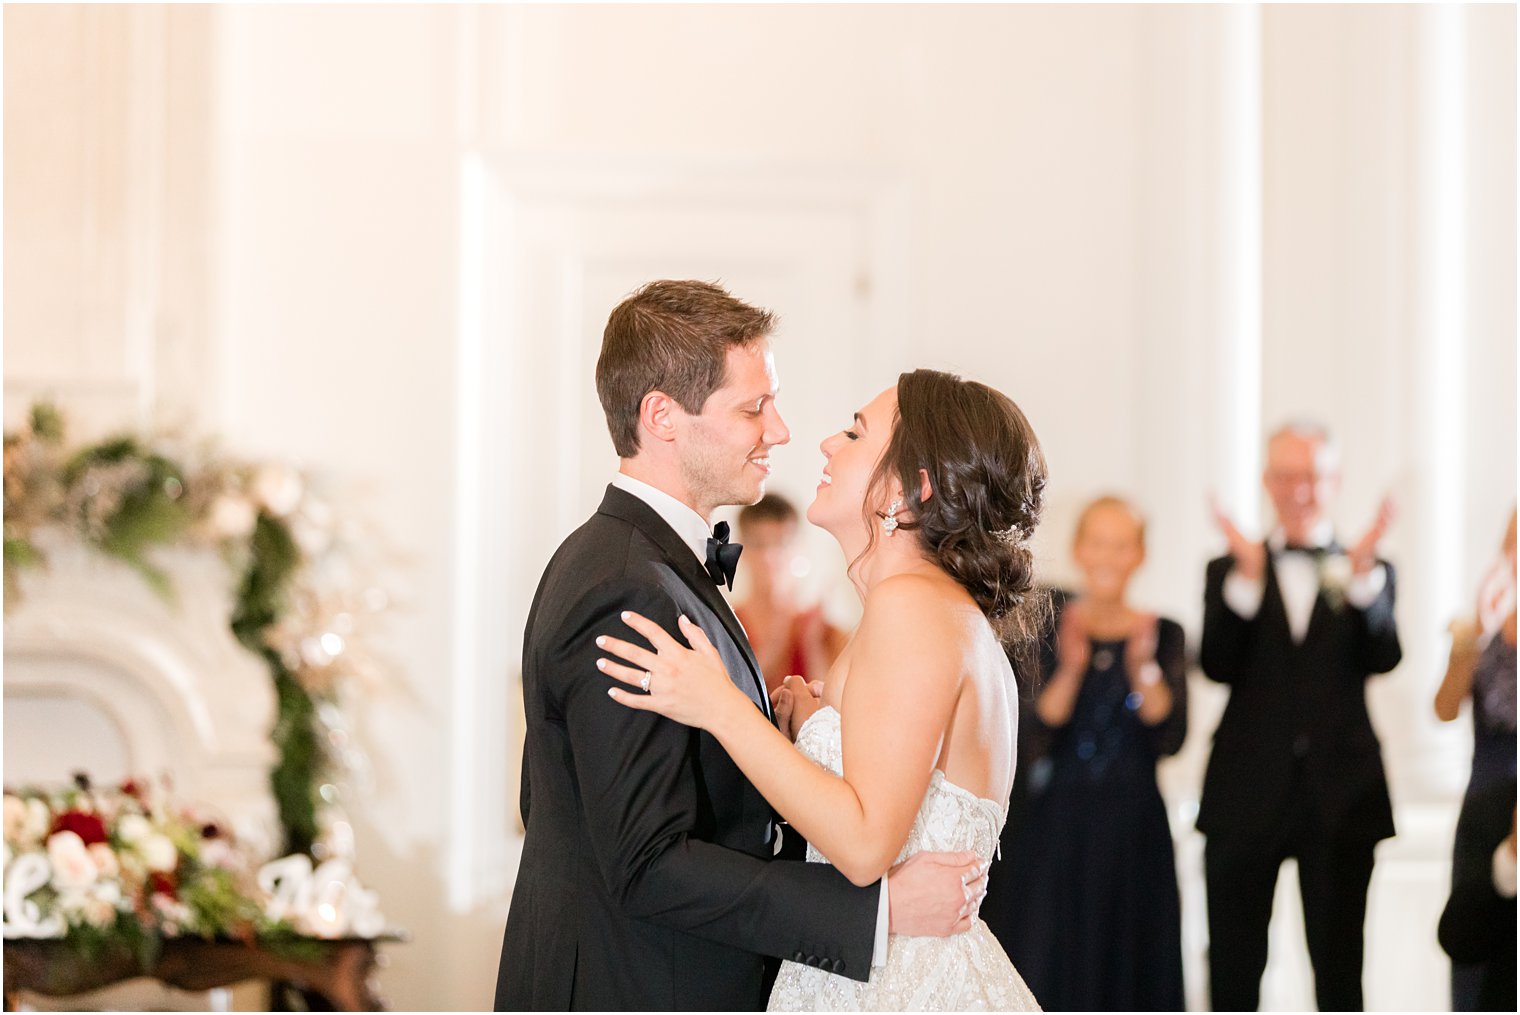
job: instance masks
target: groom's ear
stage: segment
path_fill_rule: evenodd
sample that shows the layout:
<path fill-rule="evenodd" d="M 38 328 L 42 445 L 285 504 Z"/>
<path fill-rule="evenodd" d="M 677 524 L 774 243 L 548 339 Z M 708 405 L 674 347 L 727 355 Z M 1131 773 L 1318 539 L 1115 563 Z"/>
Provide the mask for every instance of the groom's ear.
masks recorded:
<path fill-rule="evenodd" d="M 639 411 L 640 430 L 656 440 L 667 443 L 673 440 L 676 434 L 675 421 L 675 413 L 679 407 L 673 398 L 663 392 L 656 390 L 646 394 L 641 401 Z"/>

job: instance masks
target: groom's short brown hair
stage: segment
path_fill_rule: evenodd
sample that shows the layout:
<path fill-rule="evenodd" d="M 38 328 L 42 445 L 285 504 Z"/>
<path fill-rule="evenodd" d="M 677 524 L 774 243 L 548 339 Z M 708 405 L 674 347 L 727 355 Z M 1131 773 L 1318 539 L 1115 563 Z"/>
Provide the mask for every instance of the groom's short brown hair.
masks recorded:
<path fill-rule="evenodd" d="M 773 314 L 738 300 L 716 283 L 662 280 L 646 284 L 624 300 L 609 316 L 596 369 L 596 387 L 616 452 L 621 459 L 635 456 L 639 449 L 639 411 L 643 398 L 652 391 L 663 391 L 689 413 L 699 413 L 710 395 L 724 383 L 727 350 L 732 346 L 749 344 L 770 335 L 775 323 Z"/>

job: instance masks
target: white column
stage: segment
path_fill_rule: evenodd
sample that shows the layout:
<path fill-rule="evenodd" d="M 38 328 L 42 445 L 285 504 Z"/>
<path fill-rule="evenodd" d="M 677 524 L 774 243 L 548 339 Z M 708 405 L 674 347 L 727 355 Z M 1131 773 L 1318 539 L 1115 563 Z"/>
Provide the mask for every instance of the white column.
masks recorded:
<path fill-rule="evenodd" d="M 1261 14 L 1257 4 L 1229 7 L 1223 15 L 1219 124 L 1221 172 L 1221 267 L 1220 336 L 1216 407 L 1219 432 L 1215 444 L 1215 462 L 1222 503 L 1247 533 L 1260 527 L 1262 307 L 1262 103 Z"/>

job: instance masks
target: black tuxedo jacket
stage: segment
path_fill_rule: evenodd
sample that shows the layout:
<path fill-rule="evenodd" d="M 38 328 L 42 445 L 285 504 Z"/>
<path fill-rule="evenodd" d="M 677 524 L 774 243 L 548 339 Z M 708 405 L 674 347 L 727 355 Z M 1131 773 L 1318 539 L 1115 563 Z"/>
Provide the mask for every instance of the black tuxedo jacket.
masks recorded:
<path fill-rule="evenodd" d="M 1197 826 L 1205 835 L 1259 837 L 1268 842 L 1289 806 L 1296 778 L 1302 779 L 1311 805 L 1331 837 L 1377 841 L 1395 834 L 1379 743 L 1366 710 L 1365 682 L 1368 675 L 1390 671 L 1402 657 L 1394 618 L 1395 572 L 1385 561 L 1387 580 L 1381 595 L 1365 610 L 1330 602 L 1321 590 L 1302 644 L 1294 643 L 1269 553 L 1262 602 L 1253 620 L 1242 620 L 1223 601 L 1224 580 L 1235 562 L 1227 556 L 1208 564 L 1200 664 L 1208 677 L 1231 686 L 1230 699 L 1216 732 L 1204 783 Z"/>
<path fill-rule="evenodd" d="M 869 976 L 880 888 L 857 888 L 829 865 L 772 860 L 774 812 L 710 735 L 650 713 L 627 709 L 608 698 L 612 680 L 596 668 L 596 635 L 607 633 L 648 646 L 619 619 L 622 610 L 638 611 L 677 636 L 676 618 L 683 613 L 708 635 L 737 685 L 763 710 L 767 707 L 763 683 L 742 629 L 693 552 L 651 507 L 624 491 L 610 486 L 597 513 L 560 546 L 542 578 L 527 623 L 522 664 L 527 728 L 522 771 L 521 807 L 527 832 L 503 944 L 495 1002 L 496 1009 L 763 1009 L 764 955 L 803 961 L 862 981 Z"/>

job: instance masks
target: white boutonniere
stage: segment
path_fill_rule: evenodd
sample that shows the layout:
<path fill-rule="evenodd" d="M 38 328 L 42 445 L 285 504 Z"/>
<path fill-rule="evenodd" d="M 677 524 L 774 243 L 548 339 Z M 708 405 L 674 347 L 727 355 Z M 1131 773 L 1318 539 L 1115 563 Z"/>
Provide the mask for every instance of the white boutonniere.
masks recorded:
<path fill-rule="evenodd" d="M 1348 555 L 1338 553 L 1325 555 L 1321 560 L 1319 566 L 1319 585 L 1328 605 L 1334 610 L 1338 611 L 1344 603 L 1347 589 L 1354 576 L 1353 565 Z"/>

